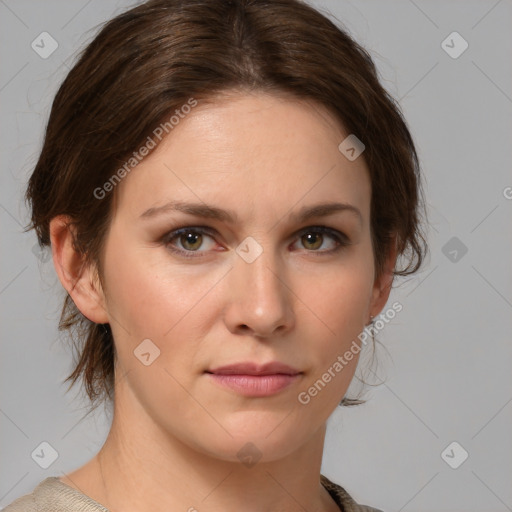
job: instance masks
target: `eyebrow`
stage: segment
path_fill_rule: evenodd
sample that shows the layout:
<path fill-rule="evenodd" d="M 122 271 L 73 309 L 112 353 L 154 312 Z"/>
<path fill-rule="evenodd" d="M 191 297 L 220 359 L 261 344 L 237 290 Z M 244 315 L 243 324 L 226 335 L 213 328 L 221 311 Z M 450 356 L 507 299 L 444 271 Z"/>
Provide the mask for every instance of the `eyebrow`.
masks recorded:
<path fill-rule="evenodd" d="M 139 218 L 146 220 L 171 212 L 177 211 L 200 217 L 212 219 L 232 224 L 239 223 L 239 219 L 236 213 L 231 210 L 227 210 L 201 203 L 188 203 L 180 201 L 171 201 L 162 206 L 152 207 L 143 212 Z M 288 214 L 289 218 L 301 223 L 312 218 L 325 217 L 336 213 L 345 211 L 353 214 L 357 217 L 362 225 L 363 219 L 362 214 L 358 208 L 351 204 L 338 202 L 329 202 L 303 207 L 295 214 Z"/>

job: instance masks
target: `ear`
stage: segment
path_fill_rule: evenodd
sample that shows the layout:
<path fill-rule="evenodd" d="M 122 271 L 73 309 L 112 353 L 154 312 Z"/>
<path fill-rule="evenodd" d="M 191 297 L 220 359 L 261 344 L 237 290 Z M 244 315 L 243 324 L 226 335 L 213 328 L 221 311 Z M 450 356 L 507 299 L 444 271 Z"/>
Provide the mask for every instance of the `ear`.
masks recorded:
<path fill-rule="evenodd" d="M 373 286 L 372 296 L 369 311 L 372 316 L 377 316 L 383 309 L 389 297 L 393 280 L 393 272 L 395 267 L 397 256 L 396 234 L 391 241 L 389 251 L 384 266 L 384 270 L 379 278 L 376 279 Z"/>
<path fill-rule="evenodd" d="M 84 316 L 93 322 L 100 324 L 109 322 L 104 294 L 95 268 L 90 265 L 85 265 L 85 258 L 75 250 L 73 243 L 75 231 L 68 216 L 60 215 L 53 218 L 50 222 L 50 235 L 53 261 L 57 274 L 62 285 L 71 297 L 74 303 Z"/>

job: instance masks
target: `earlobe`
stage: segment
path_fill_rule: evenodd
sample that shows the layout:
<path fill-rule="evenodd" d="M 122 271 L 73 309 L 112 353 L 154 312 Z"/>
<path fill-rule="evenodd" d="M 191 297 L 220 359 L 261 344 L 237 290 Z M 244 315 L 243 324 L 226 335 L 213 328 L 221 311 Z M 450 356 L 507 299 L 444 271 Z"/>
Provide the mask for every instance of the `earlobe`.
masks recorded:
<path fill-rule="evenodd" d="M 70 223 L 71 219 L 63 214 L 53 218 L 50 222 L 50 235 L 53 261 L 56 272 L 62 285 L 71 297 L 77 307 L 85 317 L 96 323 L 109 323 L 103 291 L 95 269 L 90 265 L 86 265 L 84 256 L 76 251 L 73 244 L 74 234 L 74 228 Z"/>

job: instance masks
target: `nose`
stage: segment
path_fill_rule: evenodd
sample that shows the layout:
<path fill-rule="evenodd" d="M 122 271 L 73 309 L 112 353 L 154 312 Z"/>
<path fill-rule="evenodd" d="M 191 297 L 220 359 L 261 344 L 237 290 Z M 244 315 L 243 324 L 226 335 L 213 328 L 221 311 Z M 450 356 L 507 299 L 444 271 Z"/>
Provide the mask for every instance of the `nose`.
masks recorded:
<path fill-rule="evenodd" d="M 264 250 L 257 259 L 250 263 L 237 255 L 233 269 L 229 272 L 227 286 L 229 299 L 225 312 L 225 321 L 230 332 L 237 334 L 250 334 L 254 336 L 265 338 L 283 334 L 293 328 L 295 320 L 293 303 L 294 297 L 292 291 L 286 282 L 286 273 L 281 263 L 274 258 L 270 250 Z"/>

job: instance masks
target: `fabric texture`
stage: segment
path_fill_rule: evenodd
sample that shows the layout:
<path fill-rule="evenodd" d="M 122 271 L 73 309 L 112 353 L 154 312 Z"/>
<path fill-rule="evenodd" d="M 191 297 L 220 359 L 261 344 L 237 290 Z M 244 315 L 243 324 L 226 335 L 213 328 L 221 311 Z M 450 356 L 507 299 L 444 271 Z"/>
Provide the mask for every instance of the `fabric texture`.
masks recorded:
<path fill-rule="evenodd" d="M 109 512 L 107 508 L 86 495 L 60 481 L 58 477 L 53 476 L 45 479 L 37 485 L 31 493 L 18 498 L 4 508 L 1 512 Z M 339 507 L 342 512 L 383 512 L 375 508 L 357 504 L 345 489 L 329 480 L 325 475 L 320 475 L 321 483 Z"/>

